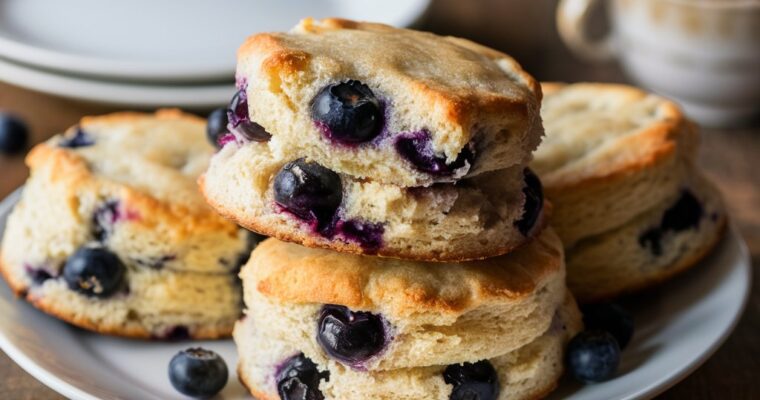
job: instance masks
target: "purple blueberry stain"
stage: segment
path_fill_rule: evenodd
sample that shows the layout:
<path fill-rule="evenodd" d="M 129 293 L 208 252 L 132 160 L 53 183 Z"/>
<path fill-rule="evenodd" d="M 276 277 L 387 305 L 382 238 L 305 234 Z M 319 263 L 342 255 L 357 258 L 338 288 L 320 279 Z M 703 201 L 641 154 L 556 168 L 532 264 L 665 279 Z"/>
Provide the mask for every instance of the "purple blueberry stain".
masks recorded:
<path fill-rule="evenodd" d="M 666 210 L 658 226 L 650 228 L 639 236 L 638 241 L 640 246 L 648 249 L 653 255 L 658 256 L 662 255 L 663 251 L 662 241 L 664 236 L 669 233 L 676 233 L 691 229 L 698 229 L 701 220 L 704 214 L 703 206 L 689 189 L 682 190 L 679 198 L 671 207 Z"/>
<path fill-rule="evenodd" d="M 541 182 L 537 175 L 527 168 L 523 172 L 525 185 L 523 188 L 523 194 L 525 198 L 523 209 L 523 213 L 520 219 L 514 224 L 524 236 L 528 236 L 538 220 L 542 212 L 544 199 L 543 194 L 543 190 Z"/>
<path fill-rule="evenodd" d="M 246 90 L 242 88 L 234 95 L 227 110 L 228 123 L 228 131 L 247 141 L 266 142 L 272 137 L 262 126 L 257 123 L 252 121 L 249 114 Z"/>
<path fill-rule="evenodd" d="M 354 219 L 340 220 L 335 224 L 334 234 L 350 242 L 357 243 L 366 253 L 375 253 L 382 247 L 383 243 L 384 226 L 380 223 L 376 223 L 366 222 Z"/>
<path fill-rule="evenodd" d="M 95 239 L 100 242 L 106 241 L 113 232 L 117 223 L 124 221 L 131 221 L 139 219 L 139 215 L 135 212 L 124 207 L 122 203 L 117 200 L 107 200 L 104 204 L 97 208 L 93 214 L 92 221 L 92 234 Z"/>
<path fill-rule="evenodd" d="M 230 133 L 227 133 L 222 135 L 218 136 L 217 140 L 217 144 L 219 148 L 221 148 L 230 143 L 235 143 L 236 141 L 235 135 Z"/>
<path fill-rule="evenodd" d="M 410 163 L 418 170 L 438 177 L 464 176 L 471 168 L 475 159 L 474 145 L 470 143 L 462 149 L 456 159 L 451 163 L 447 165 L 445 156 L 436 154 L 433 149 L 431 134 L 426 130 L 403 133 L 397 135 L 395 138 L 394 146 L 399 155 Z"/>
<path fill-rule="evenodd" d="M 25 272 L 35 286 L 41 285 L 48 280 L 52 279 L 57 277 L 57 273 L 44 266 L 35 267 L 30 264 L 25 263 L 23 267 Z"/>
<path fill-rule="evenodd" d="M 80 127 L 78 125 L 74 130 L 74 134 L 72 135 L 64 136 L 58 144 L 59 147 L 68 148 L 77 148 L 90 146 L 95 144 L 95 140 Z"/>

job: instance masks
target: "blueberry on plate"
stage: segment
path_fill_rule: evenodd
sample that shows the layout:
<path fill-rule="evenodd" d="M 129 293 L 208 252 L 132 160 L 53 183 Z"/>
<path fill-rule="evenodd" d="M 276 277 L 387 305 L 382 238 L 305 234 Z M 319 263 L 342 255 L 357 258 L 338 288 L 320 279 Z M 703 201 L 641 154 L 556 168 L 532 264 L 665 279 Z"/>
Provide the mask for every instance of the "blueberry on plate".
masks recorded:
<path fill-rule="evenodd" d="M 338 174 L 314 162 L 307 162 L 303 159 L 299 159 L 286 164 L 276 175 L 274 181 L 274 196 L 277 203 L 300 218 L 309 221 L 317 219 L 318 225 L 323 226 L 329 222 L 342 201 L 342 183 Z"/>
<path fill-rule="evenodd" d="M 117 255 L 102 247 L 82 247 L 69 257 L 63 268 L 63 277 L 70 289 L 89 296 L 104 298 L 114 293 L 122 284 L 126 268 Z"/>
<path fill-rule="evenodd" d="M 257 123 L 253 122 L 250 118 L 247 101 L 247 95 L 245 90 L 240 89 L 233 97 L 227 110 L 227 115 L 229 123 L 228 127 L 233 131 L 239 134 L 246 139 L 250 141 L 265 142 L 269 140 L 272 136 L 262 126 Z"/>
<path fill-rule="evenodd" d="M 210 397 L 216 394 L 226 385 L 228 378 L 228 369 L 224 360 L 216 352 L 197 347 L 180 351 L 170 361 L 168 371 L 170 382 L 175 389 L 188 396 L 195 397 Z"/>
<path fill-rule="evenodd" d="M 313 100 L 311 106 L 311 117 L 329 138 L 343 144 L 356 144 L 370 141 L 380 133 L 383 123 L 383 117 L 380 102 L 368 86 L 356 80 L 349 81 L 329 85 L 320 91 Z"/>
<path fill-rule="evenodd" d="M 605 381 L 613 377 L 617 370 L 620 360 L 620 348 L 615 338 L 610 333 L 599 330 L 591 330 L 579 333 L 569 343 L 566 350 L 566 364 L 570 374 L 582 383 L 595 383 Z"/>
<path fill-rule="evenodd" d="M 206 131 L 208 140 L 213 146 L 219 147 L 219 138 L 223 135 L 228 132 L 227 126 L 229 122 L 226 108 L 218 108 L 211 112 L 208 117 Z"/>
<path fill-rule="evenodd" d="M 540 216 L 543 206 L 543 191 L 540 179 L 530 169 L 526 168 L 523 173 L 524 177 L 525 185 L 523 189 L 523 193 L 525 197 L 525 202 L 523 208 L 523 213 L 520 219 L 514 224 L 524 236 L 528 235 Z"/>
<path fill-rule="evenodd" d="M 482 360 L 475 363 L 454 364 L 447 366 L 443 373 L 445 383 L 454 386 L 451 394 L 449 400 L 494 400 L 498 397 L 500 390 L 497 372 L 488 360 Z"/>
<path fill-rule="evenodd" d="M 324 351 L 332 357 L 345 363 L 352 364 L 360 363 L 379 353 L 386 346 L 386 337 L 384 323 L 382 317 L 368 312 L 359 312 L 351 311 L 347 307 L 335 305 L 324 305 L 321 311 L 318 322 L 317 340 Z"/>
<path fill-rule="evenodd" d="M 5 113 L 0 113 L 0 152 L 8 155 L 17 153 L 21 151 L 26 147 L 28 139 L 28 130 L 26 125 L 23 121 L 16 117 Z"/>
<path fill-rule="evenodd" d="M 630 341 L 634 332 L 634 323 L 632 315 L 620 306 L 612 303 L 596 304 L 586 305 L 582 307 L 583 317 L 584 324 L 587 330 L 600 330 L 608 332 L 614 336 L 617 341 L 620 348 L 624 349 Z"/>
<path fill-rule="evenodd" d="M 324 396 L 319 389 L 319 383 L 321 379 L 329 380 L 329 372 L 319 372 L 315 363 L 301 353 L 286 360 L 279 369 L 276 375 L 276 383 L 279 396 L 281 400 L 323 400 Z"/>

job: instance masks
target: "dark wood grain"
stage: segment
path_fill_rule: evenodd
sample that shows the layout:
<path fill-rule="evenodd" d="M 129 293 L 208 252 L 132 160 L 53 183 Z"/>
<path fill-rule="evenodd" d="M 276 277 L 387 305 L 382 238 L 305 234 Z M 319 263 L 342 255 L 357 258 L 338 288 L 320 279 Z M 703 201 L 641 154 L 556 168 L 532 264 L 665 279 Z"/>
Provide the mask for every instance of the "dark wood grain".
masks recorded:
<path fill-rule="evenodd" d="M 543 80 L 574 81 L 605 81 L 626 82 L 625 77 L 615 64 L 597 66 L 584 64 L 576 60 L 560 45 L 552 23 L 553 1 L 517 0 L 483 0 L 475 2 L 455 0 L 437 0 L 420 27 L 437 32 L 468 37 L 514 54 L 534 75 Z M 760 155 L 760 126 L 738 130 L 704 130 L 701 163 L 710 176 L 721 187 L 733 219 L 750 248 L 754 271 L 760 264 Z M 744 315 L 735 332 L 710 360 L 683 381 L 660 396 L 664 399 L 760 399 L 760 336 L 760 292 L 755 291 L 751 297 Z M 38 142 L 76 122 L 82 115 L 102 113 L 115 110 L 108 107 L 71 101 L 0 84 L 0 109 L 20 114 L 32 127 L 32 142 Z M 0 352 L 0 399 L 58 399 L 62 398 L 24 372 L 5 355 Z M 0 198 L 5 196 L 23 183 L 28 173 L 21 156 L 0 156 Z M 755 273 L 753 286 L 760 284 L 760 274 Z"/>

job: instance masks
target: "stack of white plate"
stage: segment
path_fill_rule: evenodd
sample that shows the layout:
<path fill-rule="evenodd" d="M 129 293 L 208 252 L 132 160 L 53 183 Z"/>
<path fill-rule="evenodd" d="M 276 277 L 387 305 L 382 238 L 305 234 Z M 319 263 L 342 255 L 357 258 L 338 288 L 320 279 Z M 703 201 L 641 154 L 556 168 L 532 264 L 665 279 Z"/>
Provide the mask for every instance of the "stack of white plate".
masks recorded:
<path fill-rule="evenodd" d="M 322 18 L 330 16 L 382 22 L 398 26 L 409 26 L 422 15 L 430 0 L 131 0 L 0 0 L 0 80 L 19 86 L 51 94 L 88 101 L 140 108 L 167 106 L 206 109 L 226 104 L 234 91 L 234 74 L 236 50 L 248 35 L 262 31 L 287 30 L 304 17 Z"/>

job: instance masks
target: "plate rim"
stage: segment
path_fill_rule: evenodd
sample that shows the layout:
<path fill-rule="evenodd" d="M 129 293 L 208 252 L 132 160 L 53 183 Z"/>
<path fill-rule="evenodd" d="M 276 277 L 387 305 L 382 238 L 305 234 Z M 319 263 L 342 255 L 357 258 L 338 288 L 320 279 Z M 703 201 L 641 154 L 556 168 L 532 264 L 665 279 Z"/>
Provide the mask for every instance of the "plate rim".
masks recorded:
<path fill-rule="evenodd" d="M 738 250 L 742 287 L 740 303 L 728 324 L 723 327 L 719 335 L 691 361 L 674 372 L 669 374 L 664 374 L 661 379 L 649 383 L 638 390 L 623 397 L 619 400 L 642 399 L 651 399 L 671 388 L 688 376 L 705 363 L 721 347 L 734 331 L 746 309 L 751 292 L 753 274 L 749 250 L 744 239 L 733 222 L 729 222 L 726 234 L 721 240 L 719 245 L 725 245 L 726 240 L 731 240 L 737 245 Z M 103 400 L 62 379 L 38 364 L 30 357 L 10 342 L 4 331 L 0 328 L 0 349 L 24 370 L 43 384 L 66 397 L 87 400 Z M 0 202 L 0 216 L 4 216 L 9 213 L 20 197 L 24 186 L 21 186 Z"/>

